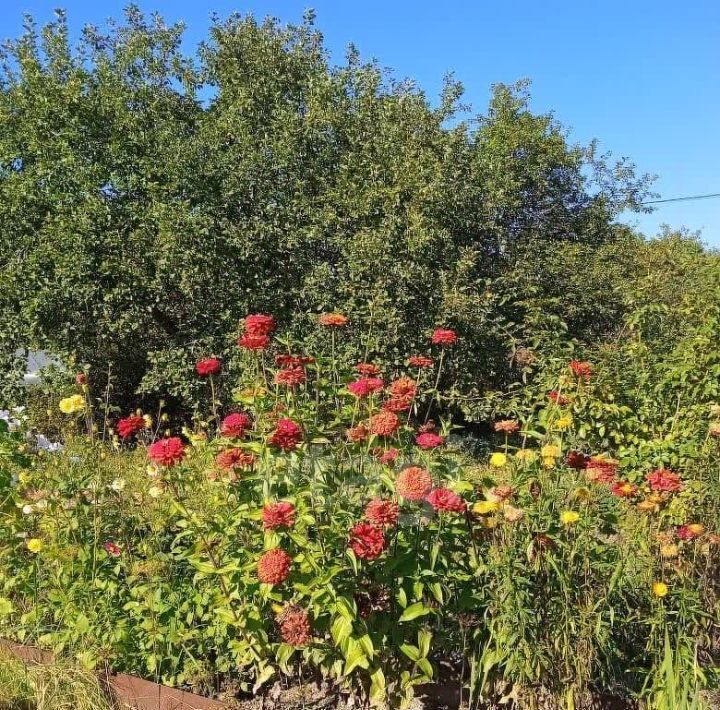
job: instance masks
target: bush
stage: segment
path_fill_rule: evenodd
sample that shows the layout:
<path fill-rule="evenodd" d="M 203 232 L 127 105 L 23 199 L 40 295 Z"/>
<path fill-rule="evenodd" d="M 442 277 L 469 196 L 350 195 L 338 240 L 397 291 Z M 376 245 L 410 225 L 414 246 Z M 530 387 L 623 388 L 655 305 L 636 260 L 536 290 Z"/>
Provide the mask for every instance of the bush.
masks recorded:
<path fill-rule="evenodd" d="M 351 372 L 339 366 L 335 354 L 349 334 L 343 317 L 333 313 L 320 328 L 326 347 L 311 357 L 288 354 L 286 339 L 262 343 L 273 323 L 257 316 L 246 320 L 246 344 L 272 346 L 277 358 L 273 368 L 266 349 L 245 350 L 232 404 L 217 399 L 217 363 L 198 363 L 198 383 L 211 394 L 205 418 L 182 436 L 158 436 L 159 422 L 137 414 L 116 423 L 114 444 L 92 430 L 89 440 L 78 433 L 90 402 L 81 390 L 59 404 L 68 418 L 78 420 L 67 450 L 20 472 L 19 486 L 6 488 L 1 547 L 3 634 L 75 654 L 89 666 L 101 664 L 209 692 L 219 676 L 222 685 L 256 692 L 279 673 L 301 679 L 323 676 L 373 702 L 409 700 L 418 684 L 436 681 L 440 664 L 464 680 L 473 699 L 536 692 L 541 687 L 556 697 L 576 697 L 599 688 L 636 696 L 667 695 L 667 661 L 685 680 L 688 694 L 714 682 L 714 592 L 720 537 L 712 530 L 718 509 L 712 495 L 702 496 L 693 472 L 653 471 L 650 460 L 621 466 L 606 452 L 584 453 L 598 376 L 587 363 L 574 361 L 556 375 L 553 399 L 543 395 L 526 421 L 496 421 L 497 442 L 489 461 L 474 463 L 456 450 L 452 424 L 427 421 L 428 406 L 446 395 L 434 387 L 444 367 L 461 369 L 453 331 L 436 331 L 432 361 L 380 372 L 369 362 Z M 717 439 L 705 452 L 707 464 L 718 466 Z"/>

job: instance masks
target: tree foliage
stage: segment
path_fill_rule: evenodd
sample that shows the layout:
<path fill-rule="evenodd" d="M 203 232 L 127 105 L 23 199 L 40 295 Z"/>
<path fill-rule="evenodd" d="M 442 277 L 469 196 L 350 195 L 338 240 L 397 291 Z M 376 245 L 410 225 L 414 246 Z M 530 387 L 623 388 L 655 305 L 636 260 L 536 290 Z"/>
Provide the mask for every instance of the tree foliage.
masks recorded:
<path fill-rule="evenodd" d="M 194 57 L 181 52 L 182 26 L 169 26 L 132 6 L 106 33 L 87 26 L 77 47 L 71 44 L 65 14 L 40 30 L 28 19 L 23 37 L 5 44 L 0 80 L 0 284 L 3 350 L 7 358 L 19 348 L 42 348 L 93 368 L 98 382 L 111 362 L 117 397 L 161 388 L 187 401 L 193 396 L 188 376 L 198 353 L 230 354 L 238 317 L 252 311 L 270 311 L 297 336 L 306 334 L 314 313 L 324 310 L 352 311 L 359 331 L 372 334 L 362 347 L 388 362 L 407 352 L 433 324 L 448 323 L 461 333 L 467 368 L 459 389 L 470 398 L 517 378 L 510 355 L 538 324 L 538 304 L 552 302 L 551 313 L 580 336 L 604 334 L 616 324 L 618 307 L 604 281 L 575 280 L 579 298 L 562 299 L 555 276 L 557 265 L 569 264 L 576 270 L 603 259 L 628 232 L 614 221 L 623 209 L 639 209 L 649 183 L 624 162 L 612 165 L 591 146 L 573 146 L 553 116 L 531 113 L 526 84 L 495 87 L 487 114 L 463 121 L 460 84 L 449 79 L 436 107 L 409 81 L 398 81 L 351 48 L 343 66 L 333 66 L 310 14 L 299 27 L 235 15 L 214 25 Z"/>

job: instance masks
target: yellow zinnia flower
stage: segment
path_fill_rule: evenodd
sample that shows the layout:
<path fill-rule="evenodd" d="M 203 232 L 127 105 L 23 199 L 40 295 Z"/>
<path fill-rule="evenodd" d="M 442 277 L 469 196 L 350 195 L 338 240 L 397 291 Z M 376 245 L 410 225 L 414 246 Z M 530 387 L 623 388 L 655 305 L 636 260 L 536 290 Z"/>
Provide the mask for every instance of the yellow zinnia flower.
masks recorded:
<path fill-rule="evenodd" d="M 657 597 L 661 598 L 667 595 L 668 591 L 668 585 L 661 581 L 657 581 L 652 584 L 652 593 Z"/>
<path fill-rule="evenodd" d="M 499 502 L 493 501 L 483 500 L 475 503 L 472 509 L 474 513 L 481 515 L 485 515 L 498 510 L 500 506 Z"/>
<path fill-rule="evenodd" d="M 678 544 L 667 543 L 660 546 L 660 553 L 662 557 L 667 558 L 672 558 L 677 557 L 679 550 Z"/>
<path fill-rule="evenodd" d="M 59 405 L 60 411 L 65 414 L 73 414 L 83 410 L 85 406 L 85 398 L 81 395 L 74 395 L 60 400 Z"/>
<path fill-rule="evenodd" d="M 555 422 L 555 428 L 562 431 L 569 428 L 572 424 L 573 420 L 571 416 L 564 416 L 560 418 Z"/>
<path fill-rule="evenodd" d="M 43 541 L 38 538 L 32 538 L 27 540 L 26 546 L 29 551 L 36 554 L 40 552 L 43 548 Z"/>
<path fill-rule="evenodd" d="M 507 463 L 507 457 L 504 453 L 498 452 L 494 452 L 490 457 L 489 462 L 491 466 L 496 468 L 500 468 L 504 467 Z"/>
<path fill-rule="evenodd" d="M 561 452 L 560 447 L 554 444 L 546 444 L 541 449 L 541 456 L 544 458 L 558 458 Z"/>
<path fill-rule="evenodd" d="M 561 513 L 560 518 L 562 524 L 567 526 L 571 525 L 575 523 L 580 519 L 580 515 L 575 511 L 570 510 L 566 510 Z"/>
<path fill-rule="evenodd" d="M 556 459 L 553 457 L 543 457 L 543 464 L 544 468 L 550 469 L 554 467 L 556 463 Z"/>

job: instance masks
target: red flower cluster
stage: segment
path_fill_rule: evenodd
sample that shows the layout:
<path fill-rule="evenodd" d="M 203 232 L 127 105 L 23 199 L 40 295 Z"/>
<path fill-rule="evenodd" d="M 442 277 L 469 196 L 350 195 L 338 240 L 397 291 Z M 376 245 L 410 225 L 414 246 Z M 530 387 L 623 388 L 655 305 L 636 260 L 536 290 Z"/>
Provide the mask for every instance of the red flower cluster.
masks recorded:
<path fill-rule="evenodd" d="M 650 486 L 653 491 L 679 492 L 683 487 L 680 477 L 675 473 L 667 469 L 657 469 L 649 473 L 645 477 Z"/>
<path fill-rule="evenodd" d="M 370 501 L 367 505 L 365 511 L 365 516 L 368 521 L 377 526 L 392 526 L 397 523 L 399 515 L 399 506 L 395 502 L 378 498 Z"/>
<path fill-rule="evenodd" d="M 432 479 L 430 473 L 426 470 L 419 467 L 409 467 L 400 472 L 396 481 L 395 487 L 398 494 L 403 497 L 411 501 L 419 501 L 424 499 L 430 491 L 432 487 Z"/>
<path fill-rule="evenodd" d="M 202 377 L 219 374 L 221 370 L 221 364 L 219 359 L 213 357 L 199 360 L 196 364 L 195 367 L 197 374 Z"/>
<path fill-rule="evenodd" d="M 264 553 L 260 558 L 258 562 L 257 574 L 260 582 L 265 584 L 276 585 L 283 583 L 289 577 L 292 561 L 292 559 L 289 554 L 280 548 L 274 548 Z"/>
<path fill-rule="evenodd" d="M 262 335 L 269 336 L 276 328 L 276 323 L 272 315 L 261 314 L 247 315 L 244 321 L 245 333 L 252 335 Z"/>
<path fill-rule="evenodd" d="M 353 368 L 361 375 L 369 377 L 376 376 L 380 375 L 380 369 L 377 365 L 370 363 L 359 363 Z"/>
<path fill-rule="evenodd" d="M 432 345 L 451 346 L 457 342 L 458 338 L 457 334 L 452 329 L 436 328 L 433 333 L 431 339 Z"/>
<path fill-rule="evenodd" d="M 386 542 L 384 535 L 381 529 L 369 523 L 357 523 L 350 531 L 349 545 L 357 557 L 361 559 L 374 559 L 380 556 L 385 548 Z"/>
<path fill-rule="evenodd" d="M 247 414 L 240 412 L 236 413 L 232 413 L 225 417 L 221 425 L 220 431 L 223 436 L 241 438 L 245 435 L 246 431 L 251 425 L 251 419 Z"/>
<path fill-rule="evenodd" d="M 239 448 L 232 448 L 219 453 L 216 458 L 216 465 L 220 468 L 225 470 L 234 471 L 237 469 L 245 468 L 249 469 L 252 468 L 255 462 L 255 457 L 252 453 L 244 451 Z"/>
<path fill-rule="evenodd" d="M 295 422 L 287 418 L 282 418 L 277 421 L 275 429 L 269 439 L 270 444 L 284 451 L 290 451 L 295 449 L 302 440 L 303 435 L 301 427 Z"/>
<path fill-rule="evenodd" d="M 332 312 L 334 313 L 324 313 L 320 315 L 318 320 L 321 325 L 328 327 L 342 327 L 348 324 L 348 318 L 340 313 Z"/>
<path fill-rule="evenodd" d="M 274 383 L 278 385 L 282 385 L 290 387 L 295 387 L 306 381 L 306 373 L 304 367 L 295 365 L 282 368 L 274 375 Z"/>
<path fill-rule="evenodd" d="M 383 411 L 371 417 L 368 421 L 368 428 L 371 433 L 380 436 L 392 436 L 398 429 L 400 425 L 400 421 L 398 417 L 394 412 L 388 411 Z"/>
<path fill-rule="evenodd" d="M 434 363 L 432 359 L 429 357 L 421 355 L 411 356 L 408 360 L 408 364 L 413 367 L 422 368 L 428 368 L 432 367 Z"/>
<path fill-rule="evenodd" d="M 436 510 L 440 511 L 461 513 L 466 511 L 466 504 L 458 495 L 446 488 L 434 488 L 426 497 L 426 501 Z"/>
<path fill-rule="evenodd" d="M 591 364 L 585 361 L 579 361 L 572 359 L 569 364 L 571 370 L 576 377 L 589 380 L 593 372 Z"/>
<path fill-rule="evenodd" d="M 374 377 L 363 377 L 348 384 L 347 388 L 350 393 L 359 398 L 364 398 L 383 389 L 384 383 L 382 379 Z"/>
<path fill-rule="evenodd" d="M 311 641 L 311 627 L 308 612 L 295 605 L 287 605 L 277 617 L 276 621 L 279 629 L 282 640 L 287 644 L 296 648 L 305 646 Z"/>
<path fill-rule="evenodd" d="M 124 439 L 128 438 L 132 436 L 146 428 L 146 423 L 144 417 L 138 415 L 134 415 L 118 420 L 116 427 L 119 436 Z"/>
<path fill-rule="evenodd" d="M 421 449 L 430 450 L 436 448 L 444 444 L 444 438 L 432 432 L 426 432 L 416 436 L 416 443 Z"/>
<path fill-rule="evenodd" d="M 262 514 L 263 526 L 265 530 L 273 530 L 282 527 L 289 528 L 293 526 L 295 522 L 296 509 L 293 504 L 285 501 L 281 502 L 266 504 L 263 509 Z"/>
<path fill-rule="evenodd" d="M 186 453 L 184 444 L 179 437 L 171 437 L 170 438 L 162 439 L 155 442 L 148 447 L 148 457 L 155 463 L 162 466 L 171 467 L 181 462 L 184 458 Z"/>

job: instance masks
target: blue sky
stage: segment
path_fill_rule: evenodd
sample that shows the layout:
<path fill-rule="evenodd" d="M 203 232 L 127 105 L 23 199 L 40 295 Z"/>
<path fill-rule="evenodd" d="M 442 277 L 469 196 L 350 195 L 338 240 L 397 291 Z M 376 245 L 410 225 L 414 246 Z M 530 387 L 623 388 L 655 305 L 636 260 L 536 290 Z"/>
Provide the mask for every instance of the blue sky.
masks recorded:
<path fill-rule="evenodd" d="M 598 137 L 602 149 L 633 159 L 640 171 L 659 175 L 654 189 L 664 198 L 720 192 L 720 3 L 715 0 L 636 0 L 591 2 L 587 0 L 517 0 L 513 2 L 450 0 L 445 2 L 357 0 L 257 0 L 237 1 L 143 0 L 139 4 L 147 11 L 157 10 L 169 20 L 185 20 L 188 48 L 204 36 L 212 10 L 224 15 L 236 10 L 298 22 L 307 6 L 316 9 L 318 25 L 334 58 L 341 61 L 348 43 L 355 42 L 364 58 L 375 57 L 399 76 L 413 78 L 432 98 L 438 94 L 445 72 L 452 71 L 466 86 L 466 100 L 481 112 L 486 108 L 491 84 L 531 78 L 534 110 L 553 111 L 578 142 Z M 118 16 L 126 3 L 118 0 L 5 0 L 0 6 L 0 37 L 16 36 L 20 31 L 22 12 L 30 12 L 40 21 L 50 20 L 54 6 L 67 8 L 71 25 L 78 27 L 87 22 L 101 24 L 108 16 Z M 701 230 L 705 242 L 720 248 L 720 199 L 663 205 L 651 215 L 627 217 L 649 236 L 655 235 L 661 223 Z"/>

